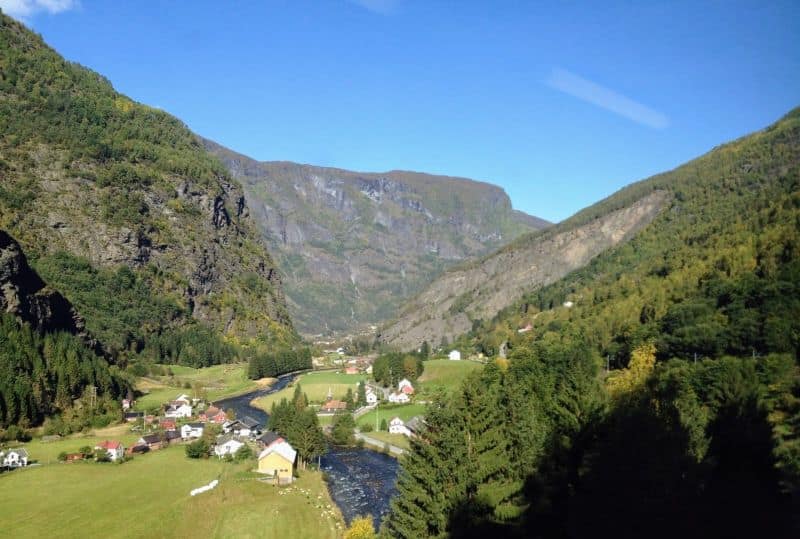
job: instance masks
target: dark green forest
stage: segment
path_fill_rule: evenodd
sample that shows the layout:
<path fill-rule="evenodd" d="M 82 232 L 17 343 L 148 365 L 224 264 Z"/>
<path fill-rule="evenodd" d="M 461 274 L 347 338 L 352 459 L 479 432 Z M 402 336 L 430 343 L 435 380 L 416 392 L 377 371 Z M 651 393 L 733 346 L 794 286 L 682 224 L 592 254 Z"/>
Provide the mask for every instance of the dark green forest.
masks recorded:
<path fill-rule="evenodd" d="M 588 266 L 547 287 L 533 291 L 490 321 L 474 321 L 472 332 L 458 340 L 457 347 L 495 355 L 504 342 L 512 351 L 466 381 L 455 399 L 441 399 L 428 409 L 426 432 L 412 443 L 398 482 L 399 492 L 382 532 L 391 537 L 641 537 L 797 537 L 800 532 L 800 374 L 798 363 L 800 330 L 800 110 L 795 110 L 770 128 L 721 147 L 677 169 L 632 186 L 572 218 L 581 223 L 623 206 L 655 189 L 668 191 L 672 200 L 655 221 L 632 240 L 595 258 Z M 516 330 L 530 324 L 533 329 L 519 334 Z"/>
<path fill-rule="evenodd" d="M 118 399 L 131 388 L 128 378 L 84 345 L 79 338 L 64 332 L 39 334 L 26 323 L 20 322 L 13 315 L 3 314 L 0 318 L 0 413 L 0 428 L 15 425 L 26 427 L 41 424 L 45 417 L 72 409 L 68 419 L 72 423 L 65 431 L 79 430 L 85 426 L 106 424 L 120 418 Z M 96 397 L 92 399 L 87 391 L 89 387 L 96 387 Z"/>

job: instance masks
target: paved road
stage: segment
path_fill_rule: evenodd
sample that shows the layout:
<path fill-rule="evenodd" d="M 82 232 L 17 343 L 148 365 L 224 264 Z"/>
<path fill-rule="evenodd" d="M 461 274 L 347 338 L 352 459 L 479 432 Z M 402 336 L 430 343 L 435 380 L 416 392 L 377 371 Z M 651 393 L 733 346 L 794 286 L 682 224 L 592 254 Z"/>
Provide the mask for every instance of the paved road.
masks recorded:
<path fill-rule="evenodd" d="M 362 440 L 366 443 L 379 447 L 384 447 L 388 444 L 390 453 L 397 455 L 401 455 L 405 453 L 405 449 L 399 447 L 377 439 L 367 436 L 357 431 L 355 434 L 356 439 Z"/>

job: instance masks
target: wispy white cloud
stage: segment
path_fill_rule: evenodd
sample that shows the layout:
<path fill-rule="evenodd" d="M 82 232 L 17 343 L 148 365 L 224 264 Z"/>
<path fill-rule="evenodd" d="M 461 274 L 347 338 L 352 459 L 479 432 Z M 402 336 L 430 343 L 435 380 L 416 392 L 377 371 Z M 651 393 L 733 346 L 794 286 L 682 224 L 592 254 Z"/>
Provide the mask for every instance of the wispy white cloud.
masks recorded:
<path fill-rule="evenodd" d="M 399 4 L 399 0 L 348 0 L 351 2 L 375 13 L 386 15 L 393 13 Z"/>
<path fill-rule="evenodd" d="M 0 0 L 0 6 L 4 13 L 16 18 L 26 18 L 42 12 L 56 14 L 76 8 L 80 5 L 78 0 Z"/>
<path fill-rule="evenodd" d="M 564 69 L 557 68 L 553 70 L 545 81 L 549 86 L 572 96 L 620 115 L 642 125 L 658 129 L 664 129 L 670 124 L 667 116 L 659 112 L 610 89 L 581 77 Z"/>

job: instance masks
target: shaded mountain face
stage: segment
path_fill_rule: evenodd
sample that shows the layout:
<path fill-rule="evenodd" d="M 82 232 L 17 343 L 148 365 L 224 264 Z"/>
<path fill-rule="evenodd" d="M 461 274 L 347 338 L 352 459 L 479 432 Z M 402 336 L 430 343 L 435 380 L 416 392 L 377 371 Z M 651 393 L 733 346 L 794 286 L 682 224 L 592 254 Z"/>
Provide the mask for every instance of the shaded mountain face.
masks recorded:
<path fill-rule="evenodd" d="M 258 162 L 206 140 L 206 149 L 221 159 L 233 176 L 243 183 L 248 204 L 284 275 L 289 306 L 297 327 L 306 334 L 318 334 L 329 330 L 350 331 L 368 324 L 378 324 L 395 315 L 398 306 L 447 268 L 461 261 L 484 254 L 511 241 L 522 234 L 549 226 L 548 222 L 514 210 L 506 193 L 500 187 L 471 180 L 399 171 L 383 173 L 362 173 L 283 162 Z"/>
<path fill-rule="evenodd" d="M 90 336 L 86 330 L 84 321 L 69 302 L 58 292 L 49 288 L 41 278 L 30 266 L 19 244 L 5 231 L 0 230 L 0 310 L 13 315 L 20 320 L 27 323 L 36 331 L 43 333 L 62 331 L 78 336 L 91 348 L 100 353 L 101 347 L 97 341 Z"/>
<path fill-rule="evenodd" d="M 397 319 L 382 329 L 381 340 L 404 349 L 416 348 L 425 340 L 434 345 L 472 331 L 472 346 L 493 356 L 501 346 L 570 332 L 587 336 L 604 353 L 626 359 L 634 343 L 656 333 L 661 323 L 671 331 L 658 352 L 668 358 L 681 353 L 713 356 L 714 349 L 733 354 L 793 350 L 796 344 L 738 350 L 724 334 L 785 335 L 788 342 L 796 332 L 779 325 L 794 317 L 783 314 L 784 306 L 761 322 L 740 311 L 775 296 L 775 304 L 790 304 L 797 247 L 798 170 L 800 141 L 800 109 L 796 109 L 765 130 L 724 145 L 676 169 L 629 186 L 546 231 L 525 236 L 477 262 L 446 272 L 410 302 Z"/>
<path fill-rule="evenodd" d="M 279 274 L 258 232 L 251 221 L 241 186 L 211 157 L 184 124 L 164 112 L 134 102 L 115 91 L 107 80 L 90 70 L 66 61 L 18 22 L 0 14 L 0 119 L 0 225 L 16 237 L 44 278 L 72 300 L 87 319 L 87 326 L 105 342 L 119 341 L 118 347 L 137 347 L 150 334 L 199 322 L 234 339 L 264 339 L 272 342 L 296 339 L 285 305 Z M 111 275 L 121 290 L 136 286 L 143 308 L 121 313 L 119 307 L 101 297 L 87 300 L 101 275 Z"/>

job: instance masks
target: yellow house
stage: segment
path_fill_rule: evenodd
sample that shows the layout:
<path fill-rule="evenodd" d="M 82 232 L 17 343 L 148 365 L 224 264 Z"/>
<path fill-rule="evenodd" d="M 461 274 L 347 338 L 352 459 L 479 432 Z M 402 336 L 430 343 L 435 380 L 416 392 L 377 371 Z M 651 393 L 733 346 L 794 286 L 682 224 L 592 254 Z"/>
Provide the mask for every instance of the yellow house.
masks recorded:
<path fill-rule="evenodd" d="M 258 457 L 258 472 L 271 476 L 276 479 L 279 484 L 288 484 L 292 482 L 293 478 L 294 465 L 297 453 L 288 442 L 279 439 L 263 450 Z"/>

